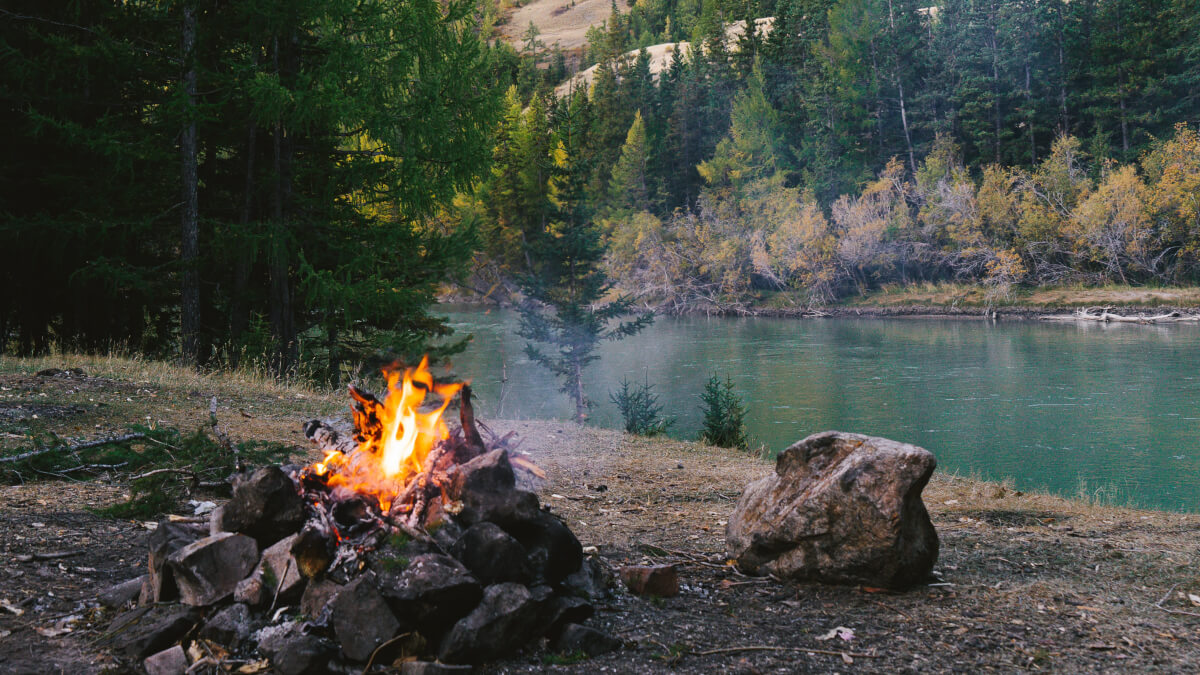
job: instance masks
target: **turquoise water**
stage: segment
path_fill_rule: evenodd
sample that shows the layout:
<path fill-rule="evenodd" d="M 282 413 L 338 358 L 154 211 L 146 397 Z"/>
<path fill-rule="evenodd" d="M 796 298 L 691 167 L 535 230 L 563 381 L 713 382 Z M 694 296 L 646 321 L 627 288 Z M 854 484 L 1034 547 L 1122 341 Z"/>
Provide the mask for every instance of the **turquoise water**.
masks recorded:
<path fill-rule="evenodd" d="M 879 435 L 920 445 L 936 453 L 941 470 L 1014 481 L 1018 489 L 1045 489 L 1065 495 L 1101 491 L 1117 502 L 1174 510 L 1200 511 L 1200 327 L 1189 325 L 1155 326 L 966 321 L 661 317 L 639 336 L 601 346 L 602 359 L 587 371 L 587 391 L 596 404 L 589 423 L 618 428 L 621 420 L 609 397 L 623 378 L 653 383 L 667 414 L 677 419 L 672 436 L 695 437 L 700 425 L 699 393 L 710 374 L 730 375 L 749 408 L 748 425 L 753 440 L 775 452 L 815 431 L 834 429 Z M 459 334 L 475 335 L 469 350 L 453 359 L 455 373 L 472 379 L 482 418 L 570 418 L 573 406 L 550 375 L 528 361 L 516 333 L 517 315 L 508 311 L 442 307 Z"/>

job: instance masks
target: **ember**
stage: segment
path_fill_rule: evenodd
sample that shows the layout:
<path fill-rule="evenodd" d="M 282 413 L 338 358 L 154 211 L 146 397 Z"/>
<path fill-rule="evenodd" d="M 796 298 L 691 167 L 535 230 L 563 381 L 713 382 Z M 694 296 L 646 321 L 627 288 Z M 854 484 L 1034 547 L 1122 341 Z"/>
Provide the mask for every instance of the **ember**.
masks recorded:
<path fill-rule="evenodd" d="M 586 629 L 577 625 L 593 613 L 591 589 L 607 587 L 609 575 L 595 559 L 584 560 L 581 544 L 561 520 L 541 508 L 536 494 L 518 489 L 513 465 L 533 466 L 524 460 L 511 461 L 507 437 L 484 442 L 475 424 L 468 386 L 436 383 L 425 359 L 417 367 L 387 369 L 388 390 L 383 399 L 352 387 L 353 431 L 319 420 L 304 424 L 305 433 L 325 454 L 324 460 L 306 467 L 267 467 L 236 477 L 233 499 L 213 513 L 208 530 L 164 523 L 151 539 L 150 573 L 142 591 L 141 604 L 178 602 L 200 608 L 208 617 L 198 635 L 205 652 L 270 658 L 278 672 L 322 672 L 338 663 L 369 661 L 377 665 L 404 659 L 436 657 L 444 663 L 478 663 L 499 658 L 547 637 L 553 645 Z M 171 622 L 172 636 L 122 635 L 129 625 L 154 626 L 124 615 L 115 621 L 112 645 L 139 659 L 170 645 L 186 632 Z M 460 403 L 460 426 L 452 430 L 442 417 L 456 395 Z M 300 620 L 275 610 L 299 604 L 305 616 Z M 178 613 L 194 626 L 195 613 Z"/>

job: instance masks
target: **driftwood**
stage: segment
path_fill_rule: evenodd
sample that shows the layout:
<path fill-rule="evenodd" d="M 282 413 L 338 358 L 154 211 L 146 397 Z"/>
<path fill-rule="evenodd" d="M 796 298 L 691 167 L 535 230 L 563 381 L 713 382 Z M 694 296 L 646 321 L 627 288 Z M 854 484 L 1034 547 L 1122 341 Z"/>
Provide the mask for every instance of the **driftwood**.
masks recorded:
<path fill-rule="evenodd" d="M 1128 323 L 1147 324 L 1200 322 L 1200 315 L 1190 314 L 1175 311 L 1154 315 L 1141 314 L 1129 316 L 1115 314 L 1111 312 L 1112 307 L 1090 307 L 1079 309 L 1069 315 L 1044 315 L 1038 318 L 1047 321 L 1077 321 L 1111 323 Z"/>
<path fill-rule="evenodd" d="M 86 442 L 78 444 L 55 446 L 40 448 L 16 455 L 0 458 L 0 463 L 11 463 L 53 452 L 64 451 L 74 452 L 110 444 L 145 438 L 145 433 L 133 433 L 116 437 Z"/>

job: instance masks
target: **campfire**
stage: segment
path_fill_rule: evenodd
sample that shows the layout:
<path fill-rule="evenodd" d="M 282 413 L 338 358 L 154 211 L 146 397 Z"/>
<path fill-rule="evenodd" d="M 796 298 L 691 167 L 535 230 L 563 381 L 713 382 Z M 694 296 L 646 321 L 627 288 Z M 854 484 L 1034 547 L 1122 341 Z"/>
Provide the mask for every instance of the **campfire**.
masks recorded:
<path fill-rule="evenodd" d="M 159 662 L 193 668 L 206 658 L 213 669 L 268 660 L 281 673 L 323 672 L 340 664 L 377 665 L 436 658 L 446 664 L 473 664 L 493 660 L 548 639 L 553 649 L 597 653 L 620 646 L 608 636 L 580 624 L 593 613 L 592 601 L 606 592 L 608 575 L 596 560 L 584 559 L 581 544 L 561 520 L 542 508 L 535 493 L 518 489 L 514 465 L 538 474 L 537 468 L 511 450 L 509 437 L 483 439 L 475 423 L 469 385 L 436 382 L 424 358 L 418 366 L 386 368 L 387 392 L 381 397 L 351 386 L 353 428 L 318 419 L 304 424 L 305 434 L 325 455 L 310 466 L 265 467 L 235 477 L 232 500 L 214 512 L 207 526 L 164 521 L 151 535 L 148 575 L 141 581 L 140 606 L 115 619 L 109 643 L 154 671 Z M 458 425 L 452 428 L 444 418 L 453 401 L 459 403 Z"/>

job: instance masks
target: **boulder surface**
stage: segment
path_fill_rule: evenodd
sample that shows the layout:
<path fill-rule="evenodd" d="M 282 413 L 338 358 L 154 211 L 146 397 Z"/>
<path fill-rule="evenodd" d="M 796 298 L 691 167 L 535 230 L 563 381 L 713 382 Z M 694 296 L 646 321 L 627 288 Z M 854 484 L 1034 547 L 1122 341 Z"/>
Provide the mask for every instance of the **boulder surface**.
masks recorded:
<path fill-rule="evenodd" d="M 933 455 L 923 448 L 878 437 L 831 431 L 812 435 L 785 449 L 778 457 L 775 473 L 747 486 L 727 524 L 727 551 L 744 571 L 754 574 L 771 574 L 790 580 L 864 584 L 898 589 L 925 581 L 938 556 L 938 537 L 920 496 L 937 464 Z"/>

